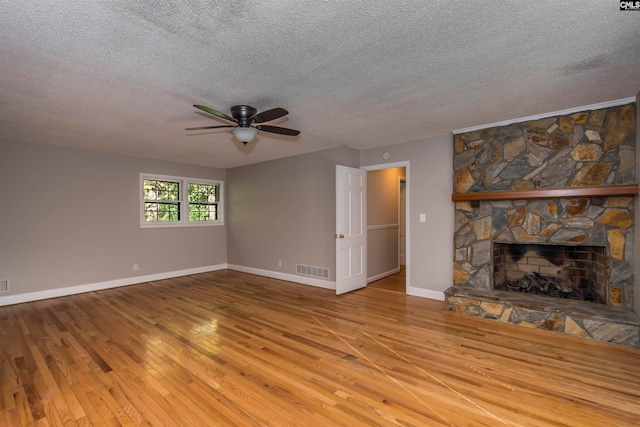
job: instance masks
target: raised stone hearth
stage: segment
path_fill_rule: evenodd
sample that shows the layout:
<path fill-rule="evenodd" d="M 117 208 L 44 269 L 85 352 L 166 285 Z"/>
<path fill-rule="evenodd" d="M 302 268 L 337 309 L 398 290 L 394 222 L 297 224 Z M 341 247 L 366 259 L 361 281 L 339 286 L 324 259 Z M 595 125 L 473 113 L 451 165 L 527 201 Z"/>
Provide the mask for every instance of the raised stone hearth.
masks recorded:
<path fill-rule="evenodd" d="M 454 257 L 454 286 L 445 293 L 446 309 L 470 315 L 632 346 L 640 347 L 638 316 L 633 312 L 635 280 L 633 273 L 634 253 L 634 196 L 551 198 L 483 200 L 475 204 L 465 200 L 455 202 Z M 454 139 L 454 194 L 596 187 L 635 184 L 635 103 L 622 106 L 583 112 L 492 128 L 456 135 Z M 563 262 L 558 260 L 533 259 L 528 266 L 521 262 L 516 266 L 496 267 L 502 245 L 543 245 L 542 252 L 565 253 L 569 259 L 592 250 L 597 263 L 588 267 L 568 259 L 565 265 L 572 264 L 565 271 L 554 273 Z M 513 288 L 523 278 L 538 281 L 527 288 L 555 287 L 554 294 L 587 293 L 585 301 L 498 290 L 493 285 L 502 276 L 511 278 L 507 285 Z M 584 272 L 591 268 L 600 270 L 595 280 Z M 586 281 L 592 281 L 593 289 L 586 290 Z"/>
<path fill-rule="evenodd" d="M 511 292 L 476 289 L 458 286 L 454 286 L 445 291 L 446 310 L 472 316 L 480 317 L 532 328 L 541 329 L 576 336 L 635 347 L 640 347 L 640 318 L 631 311 L 625 311 L 573 300 L 551 300 L 544 296 L 520 294 Z"/>

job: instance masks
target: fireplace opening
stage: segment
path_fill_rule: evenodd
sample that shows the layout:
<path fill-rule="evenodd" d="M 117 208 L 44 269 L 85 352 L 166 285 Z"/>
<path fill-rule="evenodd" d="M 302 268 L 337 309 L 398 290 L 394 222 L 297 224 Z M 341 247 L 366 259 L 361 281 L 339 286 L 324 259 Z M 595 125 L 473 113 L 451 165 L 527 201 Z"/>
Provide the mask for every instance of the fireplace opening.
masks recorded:
<path fill-rule="evenodd" d="M 493 242 L 493 289 L 498 290 L 518 292 L 606 304 L 607 298 L 607 284 L 608 268 L 606 248 L 598 246 L 574 246 L 527 244 L 510 244 Z"/>

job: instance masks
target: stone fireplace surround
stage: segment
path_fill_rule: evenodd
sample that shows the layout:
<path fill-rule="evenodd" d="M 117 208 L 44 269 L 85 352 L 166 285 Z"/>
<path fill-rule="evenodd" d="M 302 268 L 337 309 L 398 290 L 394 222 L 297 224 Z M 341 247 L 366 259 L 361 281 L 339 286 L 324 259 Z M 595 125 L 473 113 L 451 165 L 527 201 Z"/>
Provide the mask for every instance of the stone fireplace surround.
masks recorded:
<path fill-rule="evenodd" d="M 450 311 L 636 347 L 640 347 L 640 321 L 633 311 L 634 285 L 633 269 L 634 209 L 634 195 L 614 195 L 610 197 L 536 198 L 519 198 L 478 202 L 457 201 L 455 205 L 454 256 L 454 285 L 445 292 L 445 308 Z M 471 193 L 594 187 L 601 188 L 635 183 L 635 104 L 620 106 L 519 123 L 456 135 L 454 139 L 454 196 Z M 603 304 L 493 290 L 494 244 L 500 243 L 582 246 L 596 246 L 605 248 L 607 261 Z"/>

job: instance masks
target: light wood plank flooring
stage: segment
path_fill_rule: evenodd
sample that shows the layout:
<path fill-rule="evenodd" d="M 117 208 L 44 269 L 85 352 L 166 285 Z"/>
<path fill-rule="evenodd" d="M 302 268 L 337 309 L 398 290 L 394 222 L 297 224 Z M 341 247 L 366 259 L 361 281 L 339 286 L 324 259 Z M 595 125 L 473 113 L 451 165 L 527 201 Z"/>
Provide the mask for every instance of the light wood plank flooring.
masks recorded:
<path fill-rule="evenodd" d="M 405 266 L 401 266 L 401 270 L 397 273 L 383 278 L 370 283 L 366 286 L 374 288 L 385 289 L 391 291 L 406 293 L 406 270 Z"/>
<path fill-rule="evenodd" d="M 216 272 L 0 308 L 0 426 L 132 426 L 136 425 L 225 426 L 640 426 L 640 350 L 442 312 L 443 303 L 371 287 L 337 297 L 333 291 L 224 270 Z"/>

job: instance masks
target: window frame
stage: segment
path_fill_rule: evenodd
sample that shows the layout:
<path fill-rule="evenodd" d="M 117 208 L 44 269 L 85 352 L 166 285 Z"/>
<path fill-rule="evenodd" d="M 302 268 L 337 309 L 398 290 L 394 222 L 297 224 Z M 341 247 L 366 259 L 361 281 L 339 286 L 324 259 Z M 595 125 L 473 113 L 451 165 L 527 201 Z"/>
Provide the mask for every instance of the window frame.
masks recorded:
<path fill-rule="evenodd" d="M 139 219 L 141 228 L 189 227 L 194 226 L 215 226 L 224 225 L 224 181 L 207 179 L 145 173 L 139 173 L 139 191 L 140 215 Z M 180 220 L 176 221 L 145 221 L 145 205 L 144 180 L 151 180 L 177 182 L 179 186 L 179 212 Z M 189 184 L 194 184 L 215 185 L 217 195 L 216 199 L 218 219 L 214 220 L 192 221 L 189 214 Z"/>

